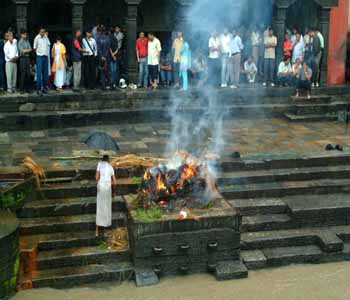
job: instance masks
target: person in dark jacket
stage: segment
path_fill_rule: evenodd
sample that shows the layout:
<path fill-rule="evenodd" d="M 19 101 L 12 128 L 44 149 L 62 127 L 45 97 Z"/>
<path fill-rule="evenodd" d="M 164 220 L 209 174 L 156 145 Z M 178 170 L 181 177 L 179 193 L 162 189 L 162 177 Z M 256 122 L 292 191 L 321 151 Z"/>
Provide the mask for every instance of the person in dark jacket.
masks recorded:
<path fill-rule="evenodd" d="M 312 59 L 313 65 L 312 63 L 313 68 L 312 85 L 312 87 L 318 87 L 319 85 L 318 78 L 319 80 L 320 74 L 320 65 L 322 56 L 322 52 L 321 41 L 318 35 L 317 34 L 317 30 L 312 30 L 311 35 L 313 40 L 312 47 Z"/>
<path fill-rule="evenodd" d="M 82 54 L 86 52 L 87 51 L 82 48 L 82 42 L 81 35 L 82 37 L 81 29 L 80 31 L 79 29 L 75 31 L 75 37 L 73 41 L 72 50 L 73 73 L 73 90 L 78 91 L 80 87 L 81 82 L 82 66 Z"/>
<path fill-rule="evenodd" d="M 5 42 L 3 38 L 4 35 L 1 31 L 0 34 L 0 91 L 4 91 L 6 88 L 5 68 L 5 63 L 4 46 Z"/>
<path fill-rule="evenodd" d="M 97 41 L 98 57 L 98 65 L 100 80 L 101 86 L 103 90 L 106 89 L 106 86 L 109 79 L 109 63 L 110 51 L 111 45 L 109 36 L 107 31 L 103 30 L 100 37 Z"/>

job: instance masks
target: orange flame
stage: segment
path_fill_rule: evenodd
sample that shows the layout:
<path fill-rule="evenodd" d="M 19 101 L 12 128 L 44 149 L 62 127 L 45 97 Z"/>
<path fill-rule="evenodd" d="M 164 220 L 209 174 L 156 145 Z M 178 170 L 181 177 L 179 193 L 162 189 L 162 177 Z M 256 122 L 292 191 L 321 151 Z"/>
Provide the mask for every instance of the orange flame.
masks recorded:
<path fill-rule="evenodd" d="M 157 190 L 166 190 L 166 187 L 162 179 L 162 176 L 159 174 L 158 173 L 157 180 Z"/>

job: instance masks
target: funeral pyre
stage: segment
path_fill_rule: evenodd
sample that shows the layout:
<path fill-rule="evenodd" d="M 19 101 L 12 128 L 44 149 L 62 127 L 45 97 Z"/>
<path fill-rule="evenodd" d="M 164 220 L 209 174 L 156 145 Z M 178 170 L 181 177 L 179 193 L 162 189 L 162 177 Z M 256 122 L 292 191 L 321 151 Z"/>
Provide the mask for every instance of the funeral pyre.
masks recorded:
<path fill-rule="evenodd" d="M 215 199 L 220 196 L 217 190 L 215 176 L 208 165 L 208 161 L 217 158 L 215 155 L 207 155 L 201 159 L 197 158 L 186 152 L 182 151 L 178 151 L 167 163 L 157 165 L 147 169 L 143 177 L 139 196 L 145 209 L 152 207 L 153 205 L 157 205 L 171 209 L 177 207 L 192 207 L 207 206 Z"/>

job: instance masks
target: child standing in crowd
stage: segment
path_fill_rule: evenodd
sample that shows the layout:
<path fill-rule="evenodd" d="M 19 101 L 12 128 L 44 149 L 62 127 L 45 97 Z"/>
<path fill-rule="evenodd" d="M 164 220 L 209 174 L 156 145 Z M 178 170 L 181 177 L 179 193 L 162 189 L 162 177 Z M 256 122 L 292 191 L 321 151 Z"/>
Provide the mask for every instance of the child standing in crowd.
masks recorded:
<path fill-rule="evenodd" d="M 182 78 L 182 89 L 183 91 L 187 91 L 188 89 L 188 72 L 191 68 L 191 52 L 190 47 L 187 41 L 183 41 L 183 45 L 180 52 L 180 78 Z"/>

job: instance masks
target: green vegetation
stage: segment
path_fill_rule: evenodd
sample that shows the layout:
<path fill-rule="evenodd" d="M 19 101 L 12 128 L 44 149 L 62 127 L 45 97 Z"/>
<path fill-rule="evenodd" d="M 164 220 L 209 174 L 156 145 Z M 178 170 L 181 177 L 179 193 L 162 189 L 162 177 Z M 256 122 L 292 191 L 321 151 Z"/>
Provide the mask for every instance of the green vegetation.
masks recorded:
<path fill-rule="evenodd" d="M 20 192 L 18 192 L 12 191 L 5 194 L 1 194 L 0 197 L 0 208 L 4 209 L 8 209 L 15 210 L 19 208 L 23 205 L 24 201 L 25 200 L 27 195 L 24 191 Z"/>
<path fill-rule="evenodd" d="M 135 212 L 135 214 L 134 216 L 136 220 L 146 223 L 149 223 L 161 219 L 163 214 L 161 210 L 162 209 L 157 206 L 154 206 L 149 209 L 138 208 Z"/>
<path fill-rule="evenodd" d="M 142 177 L 138 177 L 134 176 L 133 178 L 132 176 L 133 183 L 139 185 L 142 183 Z"/>
<path fill-rule="evenodd" d="M 101 241 L 98 246 L 98 249 L 101 250 L 107 250 L 108 248 L 108 246 L 106 242 L 105 241 Z"/>

